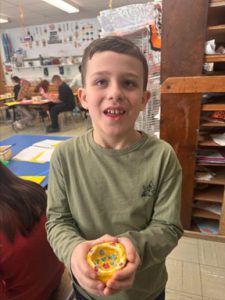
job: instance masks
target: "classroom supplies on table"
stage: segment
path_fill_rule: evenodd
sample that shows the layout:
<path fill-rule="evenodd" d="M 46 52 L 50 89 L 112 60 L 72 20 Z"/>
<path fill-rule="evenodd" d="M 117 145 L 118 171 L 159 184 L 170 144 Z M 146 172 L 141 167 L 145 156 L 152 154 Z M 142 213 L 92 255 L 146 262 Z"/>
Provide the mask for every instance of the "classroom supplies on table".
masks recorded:
<path fill-rule="evenodd" d="M 45 140 L 38 142 L 35 143 L 19 152 L 19 153 L 12 158 L 15 160 L 26 161 L 31 162 L 42 163 L 49 162 L 51 158 L 51 156 L 56 146 L 62 142 L 64 141 L 56 140 L 45 139 Z"/>

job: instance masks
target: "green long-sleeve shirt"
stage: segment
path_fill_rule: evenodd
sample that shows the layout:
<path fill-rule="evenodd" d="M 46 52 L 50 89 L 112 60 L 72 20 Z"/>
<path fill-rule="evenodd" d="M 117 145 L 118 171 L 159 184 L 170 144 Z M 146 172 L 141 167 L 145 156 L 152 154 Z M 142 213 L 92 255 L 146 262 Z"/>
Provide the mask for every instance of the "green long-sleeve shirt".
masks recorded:
<path fill-rule="evenodd" d="M 165 258 L 176 245 L 182 234 L 182 228 L 179 217 L 180 203 L 181 169 L 173 150 L 167 143 L 143 133 L 138 142 L 131 146 L 122 150 L 106 149 L 96 144 L 93 139 L 92 130 L 84 135 L 68 141 L 57 147 L 52 157 L 50 170 L 48 196 L 48 221 L 46 226 L 49 241 L 57 255 L 66 265 L 70 270 L 70 261 L 73 249 L 80 241 L 95 239 L 105 234 L 116 236 L 123 236 L 130 239 L 136 248 L 141 258 L 141 265 L 138 269 L 133 287 L 106 298 L 112 300 L 152 300 L 164 289 L 167 279 L 167 274 L 165 266 Z M 92 297 L 96 299 L 107 299 L 104 297 Z"/>

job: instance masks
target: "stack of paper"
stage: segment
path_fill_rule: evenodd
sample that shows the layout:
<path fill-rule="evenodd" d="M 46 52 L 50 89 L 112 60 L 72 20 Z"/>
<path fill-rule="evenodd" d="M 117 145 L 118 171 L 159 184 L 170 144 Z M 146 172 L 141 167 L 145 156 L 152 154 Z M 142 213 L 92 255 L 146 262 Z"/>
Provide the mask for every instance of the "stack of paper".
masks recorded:
<path fill-rule="evenodd" d="M 214 220 L 204 220 L 199 218 L 195 218 L 195 222 L 201 232 L 205 234 L 218 234 L 219 232 L 219 226 L 218 221 Z"/>
<path fill-rule="evenodd" d="M 215 150 L 207 149 L 201 149 L 203 150 L 199 150 L 197 154 L 197 160 L 199 164 L 205 164 L 209 163 L 217 164 L 221 164 L 225 163 L 225 155 L 224 151 Z"/>
<path fill-rule="evenodd" d="M 200 180 L 209 181 L 216 176 L 216 173 L 215 173 L 210 169 L 203 166 L 198 166 L 195 174 L 195 179 Z"/>
<path fill-rule="evenodd" d="M 26 148 L 13 157 L 14 160 L 26 161 L 40 163 L 45 163 L 50 161 L 50 159 L 55 147 L 59 144 L 63 142 L 64 141 L 54 140 L 49 140 L 48 139 L 35 143 L 31 146 L 27 148 Z"/>
<path fill-rule="evenodd" d="M 193 203 L 193 207 L 199 208 L 203 210 L 211 212 L 218 215 L 221 215 L 222 207 L 220 203 L 216 203 L 200 201 L 197 201 Z"/>
<path fill-rule="evenodd" d="M 44 148 L 53 148 L 57 146 L 58 145 L 64 141 L 60 140 L 56 140 L 47 139 L 43 140 L 39 142 L 34 143 L 32 146 Z"/>
<path fill-rule="evenodd" d="M 225 133 L 221 134 L 215 134 L 211 135 L 212 138 L 214 142 L 222 146 L 225 146 Z"/>

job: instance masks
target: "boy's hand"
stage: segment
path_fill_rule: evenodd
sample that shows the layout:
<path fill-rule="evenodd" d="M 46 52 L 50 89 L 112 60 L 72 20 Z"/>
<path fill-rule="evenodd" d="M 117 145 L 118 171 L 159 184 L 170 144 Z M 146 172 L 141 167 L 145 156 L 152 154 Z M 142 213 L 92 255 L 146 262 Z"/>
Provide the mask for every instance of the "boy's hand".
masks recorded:
<path fill-rule="evenodd" d="M 125 267 L 121 270 L 115 273 L 111 279 L 107 281 L 106 286 L 103 291 L 103 295 L 108 296 L 114 294 L 120 291 L 131 287 L 133 284 L 135 277 L 136 271 L 140 263 L 140 258 L 133 245 L 129 239 L 124 237 L 125 238 L 121 237 L 122 238 L 118 238 L 118 242 L 120 242 L 124 247 L 126 251 L 127 259 L 127 263 Z"/>
<path fill-rule="evenodd" d="M 96 244 L 100 243 L 109 242 L 118 242 L 118 238 L 117 237 L 113 237 L 109 235 L 105 235 L 100 238 L 95 240 L 87 241 L 81 243 L 77 246 L 74 249 L 71 258 L 71 269 L 73 274 L 81 287 L 91 294 L 96 295 L 100 295 L 104 296 L 104 289 L 106 289 L 106 287 L 104 283 L 97 279 L 96 273 L 94 271 L 88 264 L 86 260 L 87 254 L 90 248 Z"/>

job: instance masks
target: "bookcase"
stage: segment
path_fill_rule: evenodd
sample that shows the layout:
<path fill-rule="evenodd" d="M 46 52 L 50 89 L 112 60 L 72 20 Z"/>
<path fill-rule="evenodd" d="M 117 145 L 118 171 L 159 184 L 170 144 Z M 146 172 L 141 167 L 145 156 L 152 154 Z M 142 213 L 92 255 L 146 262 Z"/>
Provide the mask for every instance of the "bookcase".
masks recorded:
<path fill-rule="evenodd" d="M 225 54 L 215 54 L 205 55 L 205 42 L 214 38 L 217 45 L 225 45 L 225 0 L 191 0 L 187 1 L 173 0 L 167 1 L 163 0 L 162 33 L 161 85 L 161 108 L 160 137 L 170 143 L 175 150 L 182 167 L 183 173 L 182 200 L 181 217 L 183 225 L 187 232 L 195 233 L 200 236 L 199 227 L 195 224 L 204 223 L 216 223 L 219 231 L 214 235 L 206 232 L 205 238 L 214 236 L 225 239 L 225 163 L 211 162 L 197 159 L 202 150 L 225 152 L 225 146 L 220 145 L 211 138 L 211 134 L 225 134 L 225 123 L 216 123 L 203 118 L 204 114 L 211 114 L 215 111 L 225 112 L 225 58 Z M 195 177 L 200 165 L 206 167 L 213 176 L 210 180 Z M 203 64 L 215 62 L 213 71 L 204 72 Z M 220 209 L 220 214 L 208 210 L 202 207 L 212 205 Z M 205 101 L 204 95 L 210 96 L 209 102 Z M 224 93 L 222 97 L 219 93 Z"/>

